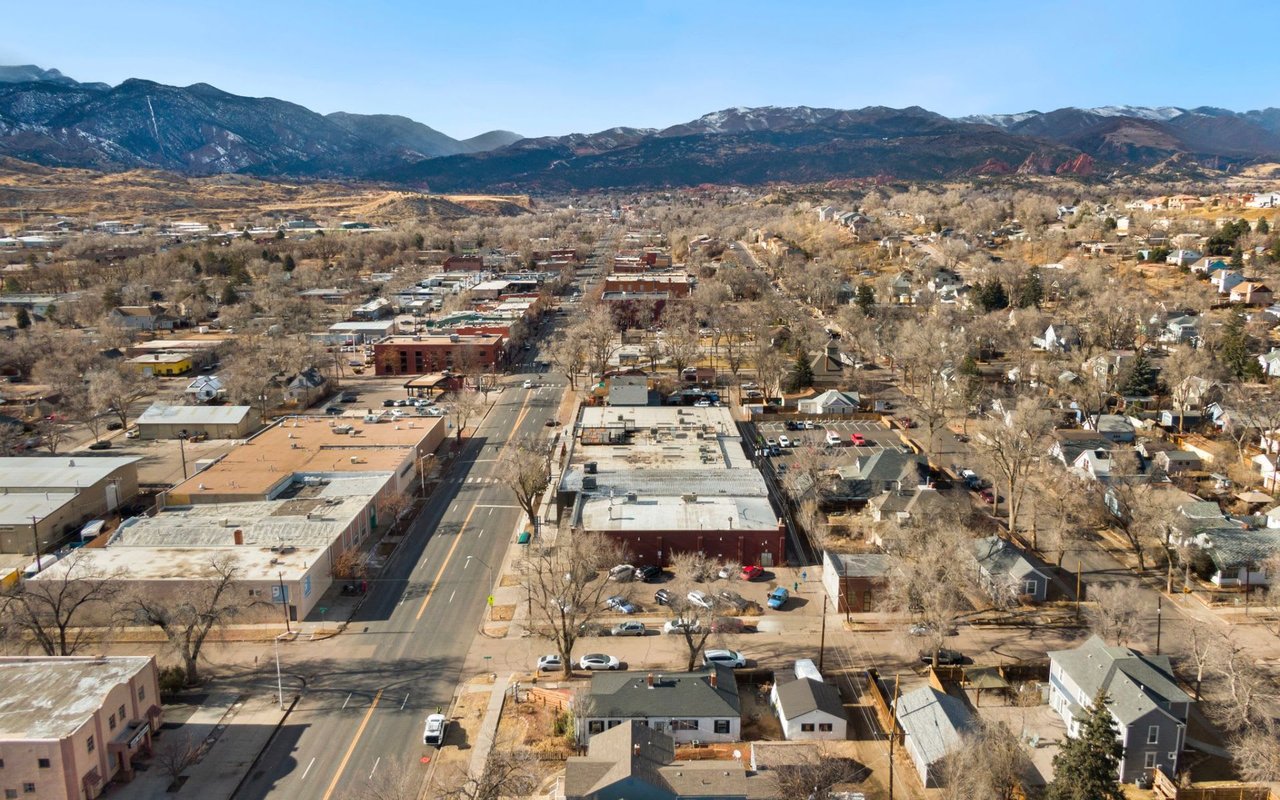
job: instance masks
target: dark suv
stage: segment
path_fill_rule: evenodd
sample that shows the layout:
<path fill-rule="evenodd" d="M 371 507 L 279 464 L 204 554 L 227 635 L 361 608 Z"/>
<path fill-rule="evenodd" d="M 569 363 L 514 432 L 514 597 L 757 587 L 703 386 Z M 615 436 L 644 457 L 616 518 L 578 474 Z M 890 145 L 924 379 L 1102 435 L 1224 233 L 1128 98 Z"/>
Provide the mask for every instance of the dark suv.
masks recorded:
<path fill-rule="evenodd" d="M 643 565 L 635 569 L 635 578 L 644 582 L 654 582 L 658 580 L 662 573 L 662 569 L 655 565 Z"/>

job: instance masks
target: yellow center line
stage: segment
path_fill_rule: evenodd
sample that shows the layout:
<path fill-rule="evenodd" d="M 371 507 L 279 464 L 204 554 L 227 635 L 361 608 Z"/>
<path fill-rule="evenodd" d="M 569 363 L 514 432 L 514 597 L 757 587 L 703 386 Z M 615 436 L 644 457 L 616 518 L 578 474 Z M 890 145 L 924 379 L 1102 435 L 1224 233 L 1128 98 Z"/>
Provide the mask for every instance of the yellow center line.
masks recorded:
<path fill-rule="evenodd" d="M 354 737 L 322 799 L 327 800 L 331 797 L 344 771 L 346 766 L 354 751 L 361 736 L 369 722 L 384 690 L 379 689 L 356 732 Z"/>
<path fill-rule="evenodd" d="M 363 720 L 355 733 L 350 745 L 322 799 L 329 800 L 341 778 L 350 759 L 384 691 L 379 689 Z M 421 619 L 438 584 L 462 537 L 475 509 L 473 504 L 458 533 L 431 585 L 414 620 Z M 526 396 L 520 413 L 511 429 L 512 433 L 518 430 L 529 410 L 529 396 Z M 498 461 L 513 441 L 509 439 L 498 455 Z"/>

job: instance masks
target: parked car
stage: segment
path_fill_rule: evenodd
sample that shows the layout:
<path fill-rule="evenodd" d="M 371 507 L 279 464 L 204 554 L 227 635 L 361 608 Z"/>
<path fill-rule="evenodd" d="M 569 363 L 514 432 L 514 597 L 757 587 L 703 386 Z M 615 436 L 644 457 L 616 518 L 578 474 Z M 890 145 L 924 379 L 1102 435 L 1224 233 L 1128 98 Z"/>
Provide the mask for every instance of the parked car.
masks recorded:
<path fill-rule="evenodd" d="M 673 593 L 665 589 L 661 589 L 656 592 L 654 597 L 655 601 L 658 605 L 667 606 L 675 599 Z"/>
<path fill-rule="evenodd" d="M 119 430 L 124 427 L 122 423 L 117 420 L 115 421 L 111 421 L 106 424 L 106 430 L 111 431 Z"/>
<path fill-rule="evenodd" d="M 609 609 L 618 611 L 625 614 L 632 614 L 637 610 L 634 604 L 619 595 L 609 596 L 605 601 L 605 604 Z"/>
<path fill-rule="evenodd" d="M 386 399 L 382 403 L 383 407 L 394 407 L 398 404 L 395 399 Z"/>
<path fill-rule="evenodd" d="M 741 576 L 744 581 L 752 581 L 760 579 L 764 574 L 763 568 L 757 565 L 744 565 L 741 569 Z"/>
<path fill-rule="evenodd" d="M 637 621 L 627 621 L 614 626 L 611 631 L 613 636 L 645 636 L 647 633 L 647 629 L 644 623 Z"/>
<path fill-rule="evenodd" d="M 522 385 L 522 388 L 529 389 L 533 388 L 534 384 L 532 380 L 525 380 Z"/>
<path fill-rule="evenodd" d="M 839 446 L 842 442 L 841 437 L 835 432 L 827 431 L 825 438 L 825 444 L 828 446 Z"/>
<path fill-rule="evenodd" d="M 659 579 L 662 574 L 662 569 L 655 565 L 643 565 L 635 569 L 634 574 L 635 578 L 644 582 L 653 582 Z"/>
<path fill-rule="evenodd" d="M 850 433 L 851 443 L 855 446 L 866 446 L 866 438 L 860 433 Z"/>
<path fill-rule="evenodd" d="M 609 579 L 616 581 L 629 581 L 636 575 L 636 568 L 630 564 L 619 564 L 609 570 Z"/>
<path fill-rule="evenodd" d="M 448 722 L 446 718 L 443 714 L 436 713 L 428 716 L 425 724 L 423 740 L 425 745 L 439 747 L 443 746 L 446 735 Z"/>
<path fill-rule="evenodd" d="M 711 402 L 706 399 L 701 399 L 694 403 L 694 407 L 703 408 L 707 408 L 712 406 Z"/>
<path fill-rule="evenodd" d="M 725 590 L 718 593 L 716 597 L 717 601 L 734 609 L 739 612 L 743 611 L 747 607 L 749 603 L 746 599 L 736 592 Z"/>
<path fill-rule="evenodd" d="M 938 651 L 938 665 L 957 665 L 965 663 L 965 657 L 957 651 L 943 648 Z M 928 651 L 923 651 L 920 655 L 920 662 L 927 664 L 933 664 L 933 653 Z"/>
<path fill-rule="evenodd" d="M 993 489 L 988 488 L 980 491 L 979 494 L 980 498 L 985 502 L 989 504 L 994 504 L 1004 499 Z"/>
<path fill-rule="evenodd" d="M 802 425 L 803 429 L 808 430 L 814 430 L 815 428 L 813 421 L 809 420 L 805 420 Z"/>
<path fill-rule="evenodd" d="M 134 439 L 138 438 L 140 434 L 140 430 L 136 427 L 132 427 L 127 430 L 125 434 L 126 438 L 130 439 Z"/>
<path fill-rule="evenodd" d="M 692 590 L 687 595 L 687 600 L 694 605 L 706 609 L 711 609 L 714 605 L 714 601 L 707 593 L 697 590 Z"/>
<path fill-rule="evenodd" d="M 785 435 L 780 435 L 778 438 L 778 446 L 782 448 L 787 448 L 791 446 L 791 442 L 790 438 Z"/>
<path fill-rule="evenodd" d="M 554 654 L 550 654 L 539 657 L 537 664 L 537 671 L 553 671 L 562 669 L 563 665 L 560 655 Z"/>
<path fill-rule="evenodd" d="M 782 608 L 789 598 L 789 592 L 783 587 L 779 586 L 770 592 L 767 599 L 767 604 L 771 609 L 778 610 Z"/>
<path fill-rule="evenodd" d="M 792 420 L 787 420 L 783 423 L 786 430 L 792 431 L 801 430 L 802 426 L 799 422 Z"/>
<path fill-rule="evenodd" d="M 897 417 L 898 424 L 902 427 L 907 429 L 916 428 L 916 423 L 912 418 L 904 416 Z"/>
<path fill-rule="evenodd" d="M 87 449 L 95 451 L 109 449 L 111 448 L 111 442 L 107 440 L 102 440 L 100 441 L 96 441 L 89 445 Z"/>
<path fill-rule="evenodd" d="M 663 626 L 663 633 L 665 634 L 686 633 L 684 632 L 696 633 L 700 631 L 700 623 L 696 620 L 668 620 Z"/>
<path fill-rule="evenodd" d="M 774 438 L 768 438 L 765 443 L 766 447 L 771 449 L 779 447 L 779 441 Z"/>
<path fill-rule="evenodd" d="M 724 649 L 713 649 L 704 651 L 703 658 L 703 664 L 708 665 L 714 664 L 733 668 L 741 668 L 746 666 L 746 659 L 739 653 L 735 651 Z"/>
<path fill-rule="evenodd" d="M 582 656 L 579 661 L 579 668 L 586 670 L 615 670 L 620 669 L 620 661 L 615 657 L 605 654 L 595 653 Z"/>

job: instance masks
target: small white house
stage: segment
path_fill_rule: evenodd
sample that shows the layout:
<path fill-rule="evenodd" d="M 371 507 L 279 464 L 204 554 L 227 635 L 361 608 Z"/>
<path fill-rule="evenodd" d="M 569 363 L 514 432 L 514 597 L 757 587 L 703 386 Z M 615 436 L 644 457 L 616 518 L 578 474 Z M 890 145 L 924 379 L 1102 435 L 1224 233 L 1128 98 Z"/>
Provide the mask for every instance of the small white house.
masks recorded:
<path fill-rule="evenodd" d="M 844 392 L 832 389 L 824 392 L 814 397 L 801 400 L 797 402 L 797 410 L 801 413 L 819 415 L 837 415 L 854 413 L 860 409 L 860 398 L 858 394 L 850 392 Z"/>
<path fill-rule="evenodd" d="M 216 375 L 196 377 L 183 392 L 196 403 L 207 403 L 222 395 L 225 391 L 222 383 Z"/>
<path fill-rule="evenodd" d="M 771 701 L 778 713 L 785 738 L 789 740 L 844 740 L 847 735 L 847 721 L 839 691 L 819 679 L 804 677 L 785 682 L 775 683 L 771 693 Z"/>

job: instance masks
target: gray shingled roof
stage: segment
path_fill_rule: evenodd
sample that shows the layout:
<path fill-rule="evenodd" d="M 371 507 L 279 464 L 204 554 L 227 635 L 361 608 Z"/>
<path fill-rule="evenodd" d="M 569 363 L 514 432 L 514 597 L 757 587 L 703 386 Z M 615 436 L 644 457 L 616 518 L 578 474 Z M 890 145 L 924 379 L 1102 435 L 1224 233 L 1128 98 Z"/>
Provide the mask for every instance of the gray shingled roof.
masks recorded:
<path fill-rule="evenodd" d="M 893 567 L 893 558 L 886 554 L 872 553 L 838 553 L 828 552 L 828 556 L 835 569 L 840 577 L 885 577 L 890 573 Z"/>
<path fill-rule="evenodd" d="M 1076 649 L 1050 652 L 1049 656 L 1081 689 L 1090 699 L 1102 691 L 1108 695 L 1108 705 L 1114 716 L 1126 725 L 1157 709 L 1172 703 L 1190 703 L 1191 698 L 1179 688 L 1172 676 L 1171 662 L 1167 656 L 1146 656 L 1122 646 L 1109 646 L 1096 635 Z"/>
<path fill-rule="evenodd" d="M 900 696 L 895 707 L 897 718 L 908 740 L 923 757 L 926 764 L 933 764 L 941 760 L 958 745 L 961 734 L 972 725 L 972 718 L 966 706 L 959 700 L 928 686 L 924 686 Z"/>
<path fill-rule="evenodd" d="M 597 792 L 611 797 L 608 788 L 628 779 L 645 783 L 655 790 L 645 796 L 663 797 L 740 798 L 748 796 L 747 780 L 741 761 L 676 762 L 674 740 L 670 735 L 651 730 L 641 721 L 632 721 L 614 727 L 592 737 L 586 757 L 569 757 L 565 770 L 564 795 L 569 798 L 593 797 Z"/>
<path fill-rule="evenodd" d="M 777 698 L 781 716 L 786 719 L 793 719 L 818 710 L 844 719 L 843 702 L 837 689 L 825 683 L 809 678 L 801 678 L 777 686 Z"/>
<path fill-rule="evenodd" d="M 587 716 L 595 717 L 641 719 L 652 717 L 684 717 L 695 718 L 740 716 L 740 701 L 733 671 L 726 667 L 714 666 L 699 672 L 654 674 L 654 687 L 648 687 L 647 673 L 633 672 L 606 672 L 593 674 Z M 714 670 L 717 677 L 717 687 L 711 687 L 710 676 Z"/>
<path fill-rule="evenodd" d="M 991 536 L 978 539 L 973 542 L 974 553 L 980 565 L 988 575 L 997 576 L 1007 575 L 1020 579 L 1031 574 L 1036 574 L 1046 578 L 1043 572 L 1035 567 L 1019 549 L 997 536 Z"/>

